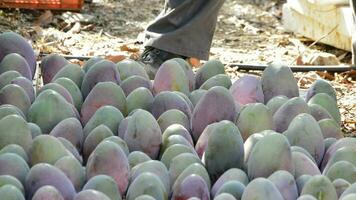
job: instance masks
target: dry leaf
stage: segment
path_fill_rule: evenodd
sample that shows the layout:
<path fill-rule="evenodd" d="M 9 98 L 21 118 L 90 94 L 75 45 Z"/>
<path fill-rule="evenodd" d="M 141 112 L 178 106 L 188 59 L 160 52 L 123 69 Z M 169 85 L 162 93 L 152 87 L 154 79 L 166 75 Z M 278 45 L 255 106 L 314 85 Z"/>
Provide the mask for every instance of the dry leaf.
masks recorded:
<path fill-rule="evenodd" d="M 109 60 L 115 63 L 119 62 L 127 58 L 126 57 L 125 55 L 109 55 L 104 58 L 108 60 Z"/>
<path fill-rule="evenodd" d="M 134 52 L 138 52 L 140 50 L 139 47 L 136 46 L 132 44 L 125 44 L 121 46 L 120 45 L 120 49 L 121 51 Z"/>

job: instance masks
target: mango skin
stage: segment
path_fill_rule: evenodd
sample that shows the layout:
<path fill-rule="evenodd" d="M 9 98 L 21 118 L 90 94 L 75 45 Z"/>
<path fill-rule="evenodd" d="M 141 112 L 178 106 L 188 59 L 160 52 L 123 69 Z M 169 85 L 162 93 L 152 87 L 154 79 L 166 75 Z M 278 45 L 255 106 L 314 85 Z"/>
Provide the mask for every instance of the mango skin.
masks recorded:
<path fill-rule="evenodd" d="M 52 79 L 52 82 L 56 82 L 57 79 L 62 78 L 67 78 L 71 80 L 80 88 L 82 84 L 85 73 L 78 64 L 68 64 L 58 71 Z"/>
<path fill-rule="evenodd" d="M 110 198 L 106 195 L 103 193 L 96 190 L 88 189 L 90 190 L 84 190 L 76 194 L 73 200 L 98 200 L 96 199 L 105 200 L 110 200 Z"/>
<path fill-rule="evenodd" d="M 90 189 L 98 191 L 103 193 L 112 200 L 121 200 L 122 198 L 120 192 L 116 186 L 116 181 L 109 176 L 105 175 L 98 175 L 93 177 L 89 180 L 87 182 L 83 187 L 83 190 L 90 190 Z"/>
<path fill-rule="evenodd" d="M 23 185 L 25 182 L 26 177 L 29 172 L 30 169 L 27 163 L 21 157 L 16 154 L 12 153 L 6 153 L 0 155 L 0 175 L 10 175 L 14 177 L 19 180 Z"/>
<path fill-rule="evenodd" d="M 34 165 L 29 172 L 28 176 L 26 178 L 26 182 L 25 186 L 27 199 L 31 199 L 37 190 L 43 186 L 48 185 L 55 187 L 61 194 L 65 200 L 72 200 L 76 192 L 74 187 L 71 182 L 62 171 L 55 167 L 49 164 L 42 163 Z"/>
<path fill-rule="evenodd" d="M 20 35 L 14 32 L 5 32 L 0 35 L 0 60 L 1 60 L 7 55 L 11 53 L 17 53 L 26 59 L 27 62 L 30 67 L 32 74 L 32 78 L 34 77 L 36 69 L 36 58 L 35 53 L 30 44 Z"/>
<path fill-rule="evenodd" d="M 286 200 L 292 200 L 297 199 L 299 195 L 298 192 L 297 186 L 293 175 L 286 171 L 280 170 L 275 172 L 267 178 L 273 182 L 280 192 L 284 198 Z"/>
<path fill-rule="evenodd" d="M 262 89 L 261 81 L 258 77 L 250 75 L 245 75 L 234 82 L 230 88 L 230 92 L 234 98 L 235 101 L 242 105 L 245 105 L 249 103 L 264 103 L 264 95 Z"/>
<path fill-rule="evenodd" d="M 254 146 L 247 162 L 248 175 L 251 180 L 255 178 L 262 177 L 267 177 L 271 175 L 274 171 L 279 170 L 284 170 L 294 174 L 294 168 L 292 160 L 292 155 L 289 142 L 286 137 L 277 133 L 273 133 L 275 134 L 266 135 Z M 269 155 L 275 155 L 275 159 L 271 160 L 272 159 L 267 159 Z"/>
<path fill-rule="evenodd" d="M 202 98 L 198 103 L 194 109 L 193 114 L 191 120 L 191 130 L 194 141 L 197 141 L 199 137 L 202 133 L 206 126 L 214 122 L 225 120 L 234 121 L 235 119 L 236 110 L 235 103 L 229 91 L 225 88 L 220 86 L 216 86 L 208 90 L 208 91 Z M 209 109 L 205 108 L 209 107 Z"/>
<path fill-rule="evenodd" d="M 176 200 L 183 199 L 187 199 L 192 197 L 196 197 L 202 200 L 210 200 L 210 196 L 208 187 L 206 183 L 203 178 L 197 175 L 193 174 L 188 176 L 182 181 L 182 182 L 173 189 L 173 192 L 172 199 Z"/>
<path fill-rule="evenodd" d="M 31 105 L 31 101 L 25 90 L 20 86 L 15 84 L 9 84 L 5 86 L 0 90 L 0 104 L 9 104 L 13 105 L 17 107 L 26 115 Z"/>
<path fill-rule="evenodd" d="M 32 73 L 31 68 L 27 62 L 27 60 L 17 53 L 9 53 L 11 54 L 7 54 L 4 58 L 0 59 L 0 74 L 7 71 L 13 70 L 18 72 L 27 79 L 30 80 L 32 80 Z"/>
<path fill-rule="evenodd" d="M 55 200 L 64 200 L 63 196 L 61 194 L 55 187 L 48 185 L 47 186 L 43 186 L 37 190 L 33 196 L 32 200 L 44 200 L 48 199 Z"/>
<path fill-rule="evenodd" d="M 298 97 L 299 95 L 299 89 L 296 81 L 290 68 L 284 65 L 277 63 L 272 63 L 264 70 L 261 78 L 262 84 L 262 88 L 264 96 L 264 102 L 266 103 L 271 99 L 276 96 L 281 95 L 283 95 L 289 98 Z"/>
<path fill-rule="evenodd" d="M 215 132 L 210 135 L 207 147 L 204 154 L 203 161 L 209 173 L 211 178 L 214 182 L 227 170 L 231 168 L 242 168 L 244 161 L 244 151 L 243 140 L 240 133 L 238 128 L 231 122 L 227 121 L 220 121 L 216 126 Z M 228 157 L 230 159 L 224 159 Z"/>
<path fill-rule="evenodd" d="M 97 175 L 104 174 L 112 177 L 116 182 L 118 188 L 122 195 L 124 194 L 128 186 L 129 180 L 129 176 L 130 170 L 128 161 L 126 155 L 120 146 L 110 141 L 104 141 L 98 145 L 90 156 L 87 163 L 86 168 L 86 176 L 87 180 Z"/>
<path fill-rule="evenodd" d="M 241 183 L 245 186 L 247 186 L 249 182 L 248 176 L 247 175 L 243 170 L 236 168 L 232 168 L 224 172 L 214 184 L 211 190 L 211 195 L 215 197 L 217 196 L 217 193 L 218 191 L 221 187 L 223 185 L 229 181 L 237 181 Z"/>
<path fill-rule="evenodd" d="M 65 58 L 59 55 L 55 54 L 51 54 L 44 57 L 41 62 L 40 67 L 41 70 L 43 83 L 46 84 L 50 82 L 59 70 L 69 63 Z"/>
<path fill-rule="evenodd" d="M 277 188 L 272 182 L 267 179 L 263 178 L 257 178 L 253 180 L 246 186 L 246 187 L 242 196 L 241 200 L 282 200 L 284 199 L 282 195 L 280 193 Z"/>
<path fill-rule="evenodd" d="M 207 81 L 210 78 L 216 75 L 221 74 L 225 74 L 225 72 L 224 65 L 218 60 L 210 60 L 207 62 L 202 66 L 199 69 L 196 73 L 195 76 L 195 88 L 200 88 L 203 83 Z"/>
<path fill-rule="evenodd" d="M 333 200 L 338 199 L 336 191 L 332 184 L 332 182 L 326 177 L 321 175 L 317 175 L 317 176 L 312 177 L 304 186 L 302 190 L 301 195 L 303 195 L 308 194 L 313 196 L 318 199 L 327 200 Z"/>

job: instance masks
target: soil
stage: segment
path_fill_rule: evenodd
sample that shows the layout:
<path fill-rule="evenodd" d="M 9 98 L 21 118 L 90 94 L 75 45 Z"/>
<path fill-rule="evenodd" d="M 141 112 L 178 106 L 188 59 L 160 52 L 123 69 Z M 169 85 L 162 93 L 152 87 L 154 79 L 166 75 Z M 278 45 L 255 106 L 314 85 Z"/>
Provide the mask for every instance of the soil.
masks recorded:
<path fill-rule="evenodd" d="M 117 59 L 124 57 L 137 57 L 142 49 L 139 36 L 152 19 L 159 14 L 163 6 L 164 0 L 151 0 L 147 1 L 137 0 L 95 0 L 90 4 L 85 4 L 81 12 L 84 16 L 73 16 L 73 12 L 68 13 L 56 11 L 5 9 L 0 10 L 0 32 L 14 31 L 19 33 L 31 41 L 38 55 L 45 53 L 54 53 L 79 56 L 110 56 Z M 226 70 L 233 79 L 243 76 L 247 73 L 261 75 L 259 71 L 242 71 L 237 68 L 230 68 L 228 63 L 265 64 L 276 61 L 291 65 L 295 64 L 299 55 L 308 56 L 313 55 L 319 52 L 326 52 L 334 54 L 343 64 L 351 64 L 351 53 L 325 45 L 318 44 L 308 47 L 314 41 L 286 32 L 283 28 L 281 20 L 282 13 L 281 8 L 284 1 L 270 0 L 262 4 L 253 4 L 251 0 L 226 0 L 218 18 L 218 22 L 211 50 L 210 59 L 218 59 L 227 64 Z M 325 78 L 331 81 L 337 93 L 338 102 L 342 116 L 342 128 L 345 135 L 350 136 L 356 136 L 356 71 L 351 71 L 340 74 L 333 74 L 322 72 L 294 73 L 300 88 L 307 89 L 318 78 Z"/>

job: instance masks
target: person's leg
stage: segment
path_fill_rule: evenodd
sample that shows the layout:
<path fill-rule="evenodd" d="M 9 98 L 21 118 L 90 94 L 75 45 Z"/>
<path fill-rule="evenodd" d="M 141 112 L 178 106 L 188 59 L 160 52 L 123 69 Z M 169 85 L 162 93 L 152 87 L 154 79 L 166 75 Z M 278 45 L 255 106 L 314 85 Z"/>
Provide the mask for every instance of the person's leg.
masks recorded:
<path fill-rule="evenodd" d="M 164 9 L 160 15 L 147 27 L 145 34 L 146 41 L 144 42 L 145 49 L 140 59 L 145 65 L 146 70 L 151 78 L 153 78 L 160 65 L 166 60 L 177 57 L 185 58 L 192 57 L 207 61 L 208 58 L 217 20 L 218 13 L 225 0 L 166 0 Z"/>
<path fill-rule="evenodd" d="M 352 64 L 356 64 L 356 54 L 355 56 L 356 52 L 356 30 L 354 30 L 352 37 Z M 356 10 L 356 0 L 350 0 L 350 5 L 353 11 L 353 13 L 354 19 L 352 23 L 355 23 L 356 19 L 356 14 L 355 16 Z M 355 27 L 355 24 L 354 25 Z"/>
<path fill-rule="evenodd" d="M 166 0 L 166 5 L 164 11 L 157 18 L 154 22 L 149 25 L 146 31 L 146 35 L 148 39 L 144 46 L 149 46 L 176 54 L 188 57 L 195 57 L 204 60 L 208 59 L 213 36 L 214 34 L 218 13 L 224 1 L 225 0 Z"/>

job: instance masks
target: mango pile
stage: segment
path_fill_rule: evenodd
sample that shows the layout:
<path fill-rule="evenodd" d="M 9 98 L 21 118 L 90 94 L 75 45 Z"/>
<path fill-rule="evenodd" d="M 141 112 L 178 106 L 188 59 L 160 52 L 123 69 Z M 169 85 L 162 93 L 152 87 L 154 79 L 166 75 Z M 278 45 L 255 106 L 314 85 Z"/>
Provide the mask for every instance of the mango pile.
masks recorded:
<path fill-rule="evenodd" d="M 305 96 L 301 95 L 296 81 L 290 68 L 278 63 L 271 64 L 264 71 L 261 77 L 246 75 L 233 82 L 225 72 L 223 64 L 216 60 L 208 61 L 195 73 L 184 59 L 171 59 L 162 64 L 152 81 L 141 64 L 129 59 L 116 63 L 97 57 L 90 59 L 82 66 L 71 63 L 61 56 L 53 54 L 43 58 L 40 65 L 43 87 L 37 90 L 33 87 L 33 78 L 36 72 L 36 57 L 31 45 L 21 36 L 12 32 L 0 34 L 0 200 L 168 200 L 241 200 L 356 200 L 356 138 L 344 138 L 340 127 L 341 119 L 334 88 L 325 80 L 316 80 Z"/>

